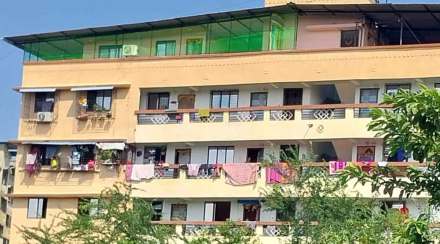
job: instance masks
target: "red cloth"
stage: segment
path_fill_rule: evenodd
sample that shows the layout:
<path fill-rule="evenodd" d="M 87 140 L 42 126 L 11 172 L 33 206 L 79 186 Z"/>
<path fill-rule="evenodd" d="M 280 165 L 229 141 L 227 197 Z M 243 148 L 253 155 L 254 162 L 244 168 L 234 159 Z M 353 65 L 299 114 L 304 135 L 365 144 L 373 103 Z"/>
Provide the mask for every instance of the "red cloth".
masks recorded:
<path fill-rule="evenodd" d="M 222 167 L 226 174 L 226 183 L 237 186 L 244 185 L 254 184 L 256 182 L 256 178 L 259 165 L 255 163 L 230 163 L 228 164 L 223 164 Z"/>

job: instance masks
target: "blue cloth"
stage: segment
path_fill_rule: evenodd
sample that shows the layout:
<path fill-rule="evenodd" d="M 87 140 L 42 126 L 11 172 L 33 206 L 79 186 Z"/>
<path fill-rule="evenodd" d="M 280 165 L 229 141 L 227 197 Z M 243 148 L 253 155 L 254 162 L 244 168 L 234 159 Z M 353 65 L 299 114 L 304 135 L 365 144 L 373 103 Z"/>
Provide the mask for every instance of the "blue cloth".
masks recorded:
<path fill-rule="evenodd" d="M 47 159 L 51 159 L 56 155 L 57 151 L 58 148 L 55 146 L 49 146 L 47 147 L 46 148 L 46 157 Z"/>
<path fill-rule="evenodd" d="M 399 161 L 404 161 L 405 159 L 405 151 L 401 148 L 399 148 L 396 152 L 396 161 L 401 162 Z"/>

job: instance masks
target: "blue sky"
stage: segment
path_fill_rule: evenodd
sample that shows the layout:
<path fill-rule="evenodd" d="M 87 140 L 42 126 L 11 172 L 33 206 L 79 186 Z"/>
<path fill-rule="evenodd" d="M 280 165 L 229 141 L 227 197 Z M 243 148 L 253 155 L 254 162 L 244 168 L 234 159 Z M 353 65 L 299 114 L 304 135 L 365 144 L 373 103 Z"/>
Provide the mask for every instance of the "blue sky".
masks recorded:
<path fill-rule="evenodd" d="M 86 27 L 90 27 L 139 22 L 206 13 L 263 6 L 263 0 L 164 0 L 160 1 L 152 0 L 79 0 L 71 1 L 49 0 L 30 1 L 26 0 L 3 0 L 0 4 L 0 37 L 47 32 Z M 3 141 L 16 138 L 19 113 L 19 95 L 11 89 L 21 84 L 22 70 L 22 51 L 0 40 L 0 80 L 1 84 L 0 95 L 0 117 L 4 119 L 0 124 L 0 141 Z M 439 1 L 424 0 L 425 3 L 439 3 Z M 402 3 L 410 1 L 398 1 Z"/>

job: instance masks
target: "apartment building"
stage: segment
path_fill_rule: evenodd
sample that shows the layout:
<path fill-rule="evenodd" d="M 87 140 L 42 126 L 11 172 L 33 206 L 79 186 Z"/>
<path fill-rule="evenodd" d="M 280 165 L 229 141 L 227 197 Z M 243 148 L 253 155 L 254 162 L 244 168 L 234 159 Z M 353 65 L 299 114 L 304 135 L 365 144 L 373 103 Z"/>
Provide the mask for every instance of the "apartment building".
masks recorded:
<path fill-rule="evenodd" d="M 12 193 L 13 189 L 15 169 L 16 151 L 16 146 L 5 142 L 0 142 L 0 166 L 1 174 L 0 179 L 1 183 L 0 216 L 0 235 L 2 243 L 5 244 L 9 243 L 11 222 L 11 213 L 12 199 L 7 195 Z"/>
<path fill-rule="evenodd" d="M 264 244 L 282 240 L 278 227 L 283 217 L 265 207 L 263 192 L 276 184 L 288 183 L 288 179 L 271 178 L 272 171 L 259 165 L 266 157 L 280 162 L 280 154 L 294 148 L 313 167 L 329 167 L 330 162 L 367 162 L 372 166 L 385 162 L 404 168 L 415 163 L 403 151 L 391 156 L 382 140 L 367 129 L 371 107 L 379 107 L 384 93 L 393 93 L 400 89 L 417 89 L 418 82 L 440 89 L 440 74 L 436 65 L 440 60 L 440 4 L 378 4 L 366 1 L 314 1 L 293 3 L 267 0 L 267 7 L 201 15 L 134 24 L 74 30 L 10 37 L 4 39 L 24 51 L 23 82 L 16 90 L 22 94 L 22 105 L 17 142 L 17 169 L 14 182 L 11 243 L 22 243 L 17 226 L 35 226 L 49 223 L 64 210 L 77 211 L 79 202 L 92 199 L 104 188 L 121 181 L 133 184 L 137 189 L 133 196 L 154 201 L 157 223 L 176 224 L 178 229 L 189 236 L 215 221 L 251 221 Z M 401 202 L 397 197 L 371 193 L 369 186 L 355 186 L 346 192 L 380 200 L 392 207 L 407 207 L 414 217 L 426 207 L 428 196 L 423 194 Z"/>

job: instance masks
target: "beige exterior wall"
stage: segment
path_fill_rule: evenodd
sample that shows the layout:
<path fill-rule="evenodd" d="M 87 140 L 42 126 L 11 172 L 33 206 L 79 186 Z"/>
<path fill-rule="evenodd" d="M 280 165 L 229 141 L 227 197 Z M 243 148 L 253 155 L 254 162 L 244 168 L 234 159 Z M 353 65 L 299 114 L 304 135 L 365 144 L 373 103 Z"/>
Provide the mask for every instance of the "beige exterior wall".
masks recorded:
<path fill-rule="evenodd" d="M 12 225 L 10 236 L 10 243 L 15 244 L 19 244 L 24 243 L 21 233 L 18 229 L 24 226 L 29 227 L 48 226 L 52 226 L 56 227 L 59 220 L 58 217 L 63 217 L 64 211 L 76 212 L 78 207 L 78 202 L 77 198 L 50 199 L 48 201 L 46 216 L 48 216 L 44 219 L 31 219 L 27 218 L 28 198 L 15 198 L 12 213 Z"/>
<path fill-rule="evenodd" d="M 21 140 L 46 140 L 49 138 L 52 140 L 91 140 L 100 139 L 117 140 L 126 139 L 131 131 L 129 125 L 129 116 L 120 116 L 126 114 L 129 103 L 129 88 L 115 88 L 113 92 L 111 112 L 112 116 L 104 119 L 93 119 L 91 118 L 83 120 L 77 118 L 80 114 L 79 98 L 86 96 L 85 92 L 80 92 L 70 91 L 69 89 L 56 91 L 54 113 L 54 121 L 50 123 L 35 122 L 36 115 L 33 110 L 35 98 L 35 93 L 24 93 L 22 101 L 23 107 L 18 138 Z"/>
<path fill-rule="evenodd" d="M 25 64 L 24 69 L 22 87 L 73 87 L 77 86 L 131 84 L 128 99 L 134 98 L 138 99 L 139 88 L 191 87 L 204 86 L 233 85 L 296 82 L 356 80 L 395 79 L 402 79 L 439 77 L 435 64 L 440 58 L 440 45 L 433 44 L 419 45 L 355 48 L 343 48 L 310 51 L 306 50 L 220 55 L 211 55 L 187 58 L 181 57 L 153 58 L 128 58 L 124 60 L 80 61 Z M 140 105 L 137 101 L 129 101 L 130 108 L 136 108 Z M 425 62 L 428 58 L 432 62 Z"/>

